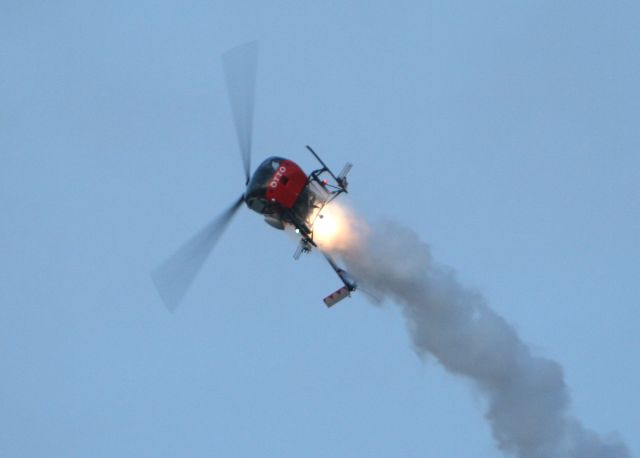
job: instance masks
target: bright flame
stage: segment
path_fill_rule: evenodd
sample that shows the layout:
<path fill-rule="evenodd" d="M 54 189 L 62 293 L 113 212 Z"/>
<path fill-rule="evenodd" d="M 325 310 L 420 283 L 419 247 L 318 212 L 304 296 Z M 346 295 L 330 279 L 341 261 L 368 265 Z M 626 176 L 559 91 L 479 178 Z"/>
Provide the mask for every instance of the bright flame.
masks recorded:
<path fill-rule="evenodd" d="M 332 201 L 324 207 L 317 216 L 313 225 L 313 239 L 323 251 L 342 251 L 348 248 L 352 243 L 355 237 L 353 231 L 352 216 L 346 208 Z"/>

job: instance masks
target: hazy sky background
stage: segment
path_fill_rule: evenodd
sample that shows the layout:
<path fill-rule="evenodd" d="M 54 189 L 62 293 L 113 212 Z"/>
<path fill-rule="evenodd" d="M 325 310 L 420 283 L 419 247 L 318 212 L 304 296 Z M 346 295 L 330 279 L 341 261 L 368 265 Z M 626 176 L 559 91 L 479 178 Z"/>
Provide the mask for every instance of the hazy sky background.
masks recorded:
<path fill-rule="evenodd" d="M 479 290 L 537 352 L 562 363 L 573 400 L 572 413 L 598 433 L 618 432 L 636 457 L 640 454 L 639 282 L 640 234 L 640 5 L 630 1 L 464 2 L 274 1 L 194 2 L 48 2 L 4 0 L 0 8 L 0 457 L 348 456 L 353 457 L 500 457 L 483 418 L 483 402 L 466 381 L 446 373 L 434 360 L 422 361 L 413 353 L 402 316 L 393 304 L 374 308 L 360 294 L 327 311 L 320 300 L 340 283 L 318 254 L 293 261 L 295 242 L 243 208 L 175 315 L 165 310 L 150 280 L 149 271 L 243 191 L 243 175 L 219 56 L 234 45 L 258 38 L 261 44 L 255 112 L 254 165 L 270 154 L 292 158 L 309 171 L 315 164 L 303 145 L 310 144 L 338 171 L 346 161 L 354 162 L 349 202 L 371 221 L 391 219 L 409 226 L 429 242 L 437 260 L 456 269 L 462 282 Z"/>

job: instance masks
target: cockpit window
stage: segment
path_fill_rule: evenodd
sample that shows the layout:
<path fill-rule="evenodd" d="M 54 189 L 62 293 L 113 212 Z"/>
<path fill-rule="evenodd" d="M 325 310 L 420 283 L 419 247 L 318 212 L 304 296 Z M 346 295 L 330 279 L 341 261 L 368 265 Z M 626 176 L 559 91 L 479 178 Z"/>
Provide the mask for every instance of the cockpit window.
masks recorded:
<path fill-rule="evenodd" d="M 259 213 L 265 213 L 267 210 L 268 204 L 265 199 L 255 198 L 247 201 L 251 209 Z"/>
<path fill-rule="evenodd" d="M 284 159 L 277 157 L 270 157 L 261 163 L 253 174 L 247 186 L 245 194 L 245 199 L 250 208 L 260 213 L 270 213 L 270 205 L 266 198 L 267 188 L 272 177 Z"/>
<path fill-rule="evenodd" d="M 276 157 L 271 157 L 266 160 L 257 168 L 253 174 L 247 187 L 247 190 L 245 194 L 247 198 L 252 197 L 262 197 L 266 194 L 266 190 L 270 179 L 278 168 L 283 159 Z"/>

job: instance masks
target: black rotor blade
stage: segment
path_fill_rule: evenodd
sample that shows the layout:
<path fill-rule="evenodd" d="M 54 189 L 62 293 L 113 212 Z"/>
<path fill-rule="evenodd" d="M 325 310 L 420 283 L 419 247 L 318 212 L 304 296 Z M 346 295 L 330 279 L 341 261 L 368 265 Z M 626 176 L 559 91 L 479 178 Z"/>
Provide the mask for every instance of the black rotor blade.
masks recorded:
<path fill-rule="evenodd" d="M 224 54 L 222 58 L 224 71 L 237 135 L 247 183 L 250 177 L 250 168 L 255 87 L 258 53 L 258 42 L 254 41 L 235 48 Z"/>
<path fill-rule="evenodd" d="M 236 202 L 215 219 L 202 229 L 183 245 L 170 257 L 152 272 L 152 278 L 159 293 L 165 304 L 170 311 L 174 311 L 182 300 L 192 282 L 204 263 L 206 259 L 242 204 L 244 196 L 241 196 Z"/>

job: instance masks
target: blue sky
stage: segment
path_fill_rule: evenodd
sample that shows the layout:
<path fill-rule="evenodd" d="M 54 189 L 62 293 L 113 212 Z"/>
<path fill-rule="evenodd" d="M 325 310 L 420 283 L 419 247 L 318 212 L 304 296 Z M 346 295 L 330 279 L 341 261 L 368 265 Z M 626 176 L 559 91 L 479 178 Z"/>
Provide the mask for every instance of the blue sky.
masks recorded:
<path fill-rule="evenodd" d="M 285 155 L 308 170 L 315 165 L 303 145 L 310 144 L 336 169 L 352 161 L 350 203 L 372 222 L 390 218 L 412 228 L 430 245 L 437 260 L 456 269 L 462 282 L 480 291 L 538 353 L 561 362 L 573 398 L 572 413 L 598 433 L 618 432 L 636 457 L 640 452 L 638 343 L 640 196 L 639 6 L 631 2 L 349 2 L 57 2 L 4 2 L 0 6 L 0 403 L 0 457 L 173 456 L 432 456 L 499 457 L 483 415 L 483 401 L 467 382 L 445 372 L 434 360 L 422 361 L 413 353 L 403 318 L 393 303 L 376 308 L 359 295 L 327 311 L 320 299 L 340 285 L 319 255 L 293 261 L 294 241 L 242 210 L 175 315 L 165 311 L 148 276 L 152 268 L 242 192 L 243 177 L 220 61 L 221 53 L 240 43 L 259 38 L 261 45 L 254 126 L 254 165 L 268 155 Z"/>

